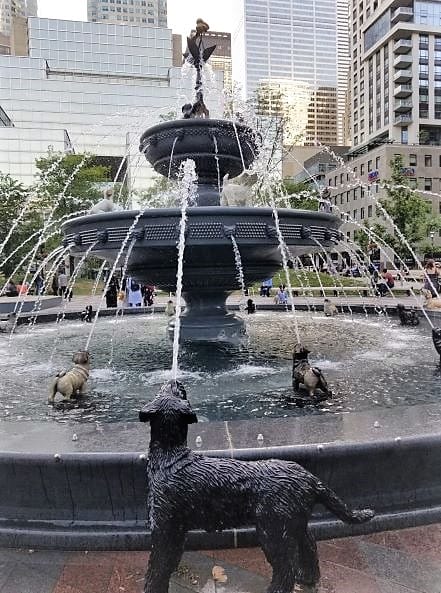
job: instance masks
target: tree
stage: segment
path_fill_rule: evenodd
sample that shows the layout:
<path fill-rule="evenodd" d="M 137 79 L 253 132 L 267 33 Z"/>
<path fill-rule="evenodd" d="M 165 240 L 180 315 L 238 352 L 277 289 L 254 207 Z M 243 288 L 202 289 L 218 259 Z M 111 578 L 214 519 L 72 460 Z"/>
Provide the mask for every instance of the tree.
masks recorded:
<path fill-rule="evenodd" d="M 79 210 L 87 209 L 103 195 L 98 185 L 110 181 L 110 167 L 93 164 L 93 156 L 85 154 L 68 154 L 64 155 L 51 152 L 47 157 L 36 159 L 37 173 L 37 181 L 35 189 L 39 196 L 41 210 L 54 210 L 52 218 L 60 218 L 67 214 L 72 214 Z"/>
<path fill-rule="evenodd" d="M 405 239 L 414 252 L 422 241 L 426 240 L 430 231 L 441 227 L 440 217 L 434 217 L 431 212 L 431 206 L 414 190 L 410 187 L 408 178 L 404 173 L 403 159 L 401 155 L 396 155 L 390 164 L 392 171 L 391 178 L 383 183 L 388 197 L 380 199 L 380 204 L 386 213 L 381 214 L 382 218 L 387 220 L 389 216 L 394 226 L 393 230 L 380 224 L 379 228 L 385 240 L 397 253 L 402 258 L 409 258 L 411 255 Z"/>
<path fill-rule="evenodd" d="M 287 180 L 284 180 L 283 187 L 286 193 L 289 197 L 290 208 L 318 211 L 318 203 L 317 199 L 319 195 L 318 190 L 310 189 L 306 183 L 302 182 L 295 182 Z"/>
<path fill-rule="evenodd" d="M 148 189 L 140 191 L 134 192 L 133 197 L 138 206 L 142 208 L 152 208 L 179 207 L 180 203 L 179 196 L 176 192 L 176 187 L 177 185 L 175 181 L 162 176 L 159 176 L 154 179 L 153 184 Z"/>
<path fill-rule="evenodd" d="M 24 247 L 20 248 L 27 238 L 38 229 L 41 223 L 41 218 L 38 213 L 30 191 L 23 184 L 16 180 L 8 174 L 0 173 L 0 241 L 3 251 L 0 257 L 2 262 L 6 261 L 1 268 L 3 273 L 7 277 L 11 274 L 16 266 L 27 252 L 31 249 L 32 245 L 26 244 Z M 18 223 L 10 235 L 11 226 L 13 221 L 17 221 Z M 11 257 L 9 257 L 16 249 L 18 251 Z"/>

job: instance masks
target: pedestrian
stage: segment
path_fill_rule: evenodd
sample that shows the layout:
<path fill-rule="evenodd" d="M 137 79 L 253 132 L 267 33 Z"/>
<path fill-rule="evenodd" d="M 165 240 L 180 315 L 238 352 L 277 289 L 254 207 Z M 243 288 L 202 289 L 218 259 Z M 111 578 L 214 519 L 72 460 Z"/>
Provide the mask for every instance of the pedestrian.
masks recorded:
<path fill-rule="evenodd" d="M 59 296 L 63 296 L 65 295 L 68 283 L 68 279 L 67 274 L 66 274 L 64 269 L 60 270 L 62 271 L 59 271 L 57 280 L 58 284 L 58 294 Z"/>
<path fill-rule="evenodd" d="M 42 272 L 41 272 L 39 273 L 38 273 L 35 279 L 35 291 L 36 295 L 38 295 L 42 294 L 43 290 L 44 282 L 44 276 Z"/>
<path fill-rule="evenodd" d="M 154 286 L 150 285 L 144 285 L 142 290 L 143 294 L 144 306 L 152 306 L 154 302 Z"/>
<path fill-rule="evenodd" d="M 424 281 L 423 288 L 430 291 L 433 298 L 439 297 L 440 289 L 440 272 L 435 263 L 434 259 L 428 259 L 425 265 L 424 270 Z"/>
<path fill-rule="evenodd" d="M 126 286 L 127 300 L 130 307 L 142 307 L 142 294 L 141 287 L 137 281 L 133 278 L 129 277 L 127 280 Z"/>
<path fill-rule="evenodd" d="M 377 284 L 377 289 L 380 296 L 383 296 L 394 287 L 394 279 L 391 273 L 385 268 L 381 271 L 381 276 L 383 280 L 384 281 Z"/>
<path fill-rule="evenodd" d="M 118 280 L 113 276 L 109 284 L 105 295 L 106 303 L 107 308 L 113 308 L 117 307 L 117 298 L 118 294 L 119 286 Z"/>
<path fill-rule="evenodd" d="M 6 284 L 5 295 L 8 297 L 15 297 L 19 295 L 18 290 L 16 285 L 12 279 Z"/>
<path fill-rule="evenodd" d="M 55 297 L 56 296 L 58 295 L 58 276 L 56 272 L 55 272 L 52 277 L 52 281 L 51 285 L 52 293 Z"/>
<path fill-rule="evenodd" d="M 256 309 L 256 306 L 252 299 L 251 298 L 247 300 L 247 303 L 246 310 L 248 314 L 252 314 L 255 313 Z"/>

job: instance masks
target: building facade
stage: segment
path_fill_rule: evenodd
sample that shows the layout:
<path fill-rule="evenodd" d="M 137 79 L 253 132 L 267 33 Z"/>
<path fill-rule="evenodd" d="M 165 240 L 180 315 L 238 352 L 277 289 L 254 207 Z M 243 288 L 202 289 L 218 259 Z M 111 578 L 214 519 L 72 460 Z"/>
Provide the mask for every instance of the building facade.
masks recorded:
<path fill-rule="evenodd" d="M 359 223 L 376 217 L 375 200 L 382 195 L 381 182 L 390 177 L 390 160 L 397 154 L 401 155 L 411 184 L 430 203 L 434 214 L 440 214 L 441 168 L 441 2 L 432 0 L 351 0 L 350 28 L 351 32 L 351 120 L 350 124 L 352 147 L 347 156 L 349 162 L 326 178 L 332 189 L 335 203 L 346 211 Z M 346 233 L 353 238 L 356 224 L 345 225 Z"/>
<path fill-rule="evenodd" d="M 88 0 L 87 8 L 88 20 L 92 22 L 97 22 L 127 24 L 156 27 L 167 27 L 167 0 Z"/>
<path fill-rule="evenodd" d="M 145 187 L 152 176 L 152 171 L 139 151 L 139 137 L 148 127 L 161 121 L 161 115 L 167 116 L 181 107 L 182 95 L 190 96 L 194 93 L 192 76 L 183 77 L 180 69 L 172 66 L 172 31 L 164 28 L 29 18 L 29 57 L 0 56 L 0 170 L 29 185 L 34 181 L 35 159 L 51 152 L 87 152 L 120 161 L 126 158 L 128 179 L 132 187 Z M 222 101 L 206 99 L 214 117 L 222 113 Z"/>
<path fill-rule="evenodd" d="M 281 109 L 280 115 L 288 119 L 288 137 L 295 137 L 299 128 L 304 131 L 304 138 L 298 143 L 311 145 L 317 140 L 332 144 L 343 144 L 344 138 L 343 128 L 349 59 L 348 38 L 348 0 L 239 0 L 238 4 L 237 27 L 233 37 L 233 65 L 234 79 L 241 83 L 247 97 L 257 96 L 264 105 L 269 104 L 270 112 Z"/>

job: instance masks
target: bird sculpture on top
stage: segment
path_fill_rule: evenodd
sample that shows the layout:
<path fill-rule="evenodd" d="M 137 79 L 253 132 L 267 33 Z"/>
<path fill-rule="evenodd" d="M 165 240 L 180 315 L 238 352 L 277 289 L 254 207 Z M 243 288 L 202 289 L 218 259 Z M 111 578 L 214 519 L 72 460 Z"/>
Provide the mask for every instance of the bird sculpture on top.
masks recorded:
<path fill-rule="evenodd" d="M 184 54 L 185 61 L 191 64 L 195 67 L 197 72 L 195 88 L 196 92 L 196 99 L 194 103 L 188 103 L 183 106 L 182 109 L 184 119 L 197 118 L 209 118 L 209 111 L 204 102 L 202 87 L 202 70 L 203 66 L 209 59 L 217 45 L 206 46 L 203 41 L 204 35 L 209 31 L 209 25 L 203 19 L 199 18 L 196 22 L 195 32 L 189 37 L 187 37 L 187 48 Z"/>
<path fill-rule="evenodd" d="M 196 22 L 196 27 L 195 32 L 192 37 L 194 38 L 203 34 L 207 33 L 209 29 L 209 25 L 203 19 L 199 18 L 198 18 Z"/>

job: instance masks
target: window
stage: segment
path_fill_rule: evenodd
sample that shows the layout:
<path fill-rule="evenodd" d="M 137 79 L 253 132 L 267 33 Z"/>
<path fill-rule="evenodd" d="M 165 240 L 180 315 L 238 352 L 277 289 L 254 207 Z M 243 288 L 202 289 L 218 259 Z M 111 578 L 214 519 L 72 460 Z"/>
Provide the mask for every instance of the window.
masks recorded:
<path fill-rule="evenodd" d="M 424 159 L 425 161 L 425 166 L 427 167 L 431 167 L 432 165 L 432 155 L 425 155 Z"/>
<path fill-rule="evenodd" d="M 358 211 L 355 209 L 353 212 L 353 219 L 356 220 L 357 220 L 357 215 Z"/>
<path fill-rule="evenodd" d="M 367 214 L 368 218 L 372 217 L 372 205 L 369 205 L 368 208 Z"/>
<path fill-rule="evenodd" d="M 365 166 L 363 162 L 360 166 L 360 175 L 364 175 Z"/>
<path fill-rule="evenodd" d="M 410 154 L 409 157 L 409 166 L 417 166 L 417 155 L 415 154 Z"/>
<path fill-rule="evenodd" d="M 372 171 L 372 162 L 373 162 L 372 160 L 368 160 L 367 168 L 368 172 Z"/>
<path fill-rule="evenodd" d="M 360 212 L 360 218 L 362 221 L 365 217 L 365 208 L 363 207 L 361 207 Z"/>
<path fill-rule="evenodd" d="M 429 191 L 433 190 L 432 189 L 432 178 L 425 178 L 424 181 L 424 190 Z"/>
<path fill-rule="evenodd" d="M 376 170 L 378 170 L 380 166 L 380 157 L 378 157 L 380 156 L 376 157 L 375 166 Z"/>

